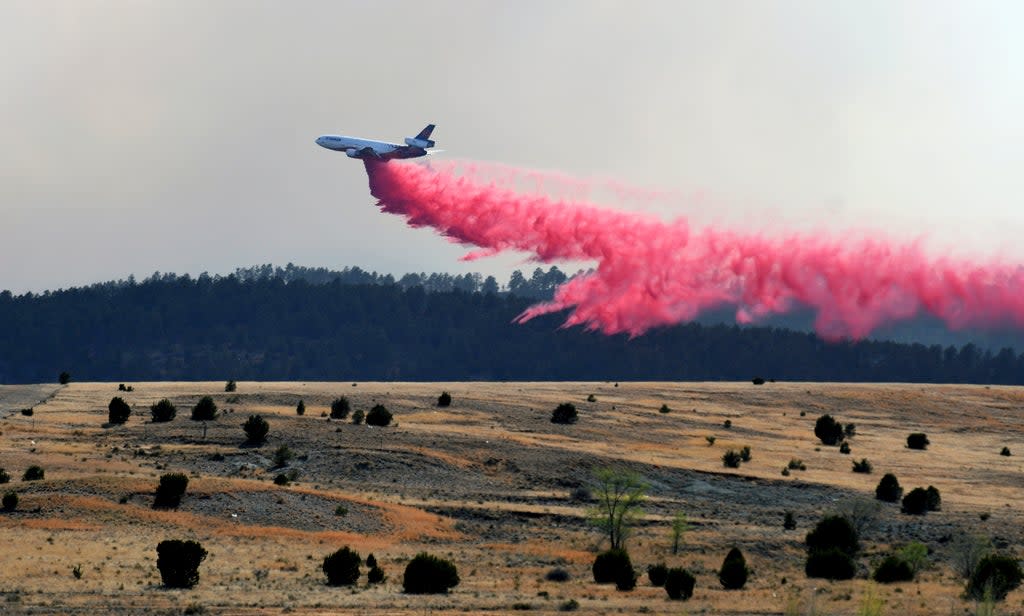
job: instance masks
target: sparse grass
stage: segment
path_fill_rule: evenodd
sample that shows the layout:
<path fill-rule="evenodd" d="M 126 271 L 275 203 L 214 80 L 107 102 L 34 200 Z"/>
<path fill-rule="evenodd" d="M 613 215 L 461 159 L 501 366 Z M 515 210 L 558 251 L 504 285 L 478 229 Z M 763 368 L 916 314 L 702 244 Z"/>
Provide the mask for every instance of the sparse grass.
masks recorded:
<path fill-rule="evenodd" d="M 941 515 L 912 519 L 898 515 L 899 505 L 883 504 L 882 523 L 896 530 L 891 546 L 870 532 L 863 564 L 903 544 L 902 525 L 918 526 L 927 538 L 934 524 L 997 533 L 1013 545 L 1022 544 L 1024 497 L 1000 477 L 1017 467 L 1016 458 L 999 458 L 999 441 L 1018 442 L 1013 410 L 1024 406 L 1022 389 L 951 386 L 772 384 L 768 390 L 743 384 L 580 383 L 443 384 L 452 392 L 472 389 L 472 399 L 459 397 L 457 412 L 436 412 L 439 384 L 244 383 L 244 412 L 229 421 L 211 422 L 207 439 L 199 439 L 200 427 L 179 421 L 161 425 L 132 421 L 113 432 L 99 428 L 113 385 L 74 383 L 36 411 L 37 430 L 19 416 L 4 422 L 0 459 L 16 478 L 32 463 L 46 468 L 47 481 L 26 487 L 20 509 L 5 518 L 0 537 L 18 547 L 16 568 L 0 572 L 0 589 L 18 589 L 26 611 L 57 602 L 72 614 L 103 613 L 98 600 L 127 612 L 145 602 L 154 613 L 180 613 L 189 604 L 239 613 L 258 603 L 264 611 L 370 612 L 386 604 L 395 615 L 411 616 L 425 609 L 400 591 L 402 567 L 422 546 L 457 563 L 464 582 L 443 600 L 446 612 L 500 613 L 519 601 L 547 614 L 574 598 L 581 613 L 696 613 L 732 615 L 782 610 L 784 590 L 802 590 L 801 616 L 808 614 L 812 584 L 832 590 L 816 595 L 816 613 L 855 614 L 862 600 L 863 578 L 833 585 L 805 579 L 801 552 L 785 547 L 800 542 L 812 523 L 842 494 L 869 493 L 876 480 L 850 472 L 850 459 L 825 446 L 814 453 L 813 418 L 834 409 L 860 427 L 852 449 L 874 461 L 879 473 L 894 471 L 908 487 L 938 485 L 950 502 Z M 630 465 L 656 480 L 650 512 L 629 545 L 640 570 L 663 559 L 697 572 L 697 593 L 686 604 L 670 603 L 644 580 L 632 594 L 588 585 L 594 535 L 584 523 L 587 504 L 566 498 L 574 485 L 572 471 L 587 474 L 595 458 Z M 202 580 L 185 600 L 145 589 L 159 581 L 152 566 L 154 537 L 196 527 L 214 557 L 204 564 Z M 923 615 L 936 605 L 974 613 L 975 605 L 958 599 L 964 584 L 949 582 L 950 545 L 929 541 L 935 551 L 919 583 L 887 596 L 886 613 Z M 344 544 L 379 557 L 392 579 L 380 586 L 336 593 L 315 582 L 321 557 Z M 364 410 L 378 401 L 402 416 L 402 429 L 390 431 L 383 446 L 373 430 L 295 418 L 295 403 L 301 396 L 314 416 L 324 409 L 342 388 Z M 242 420 L 255 412 L 271 421 L 274 439 L 310 456 L 300 466 L 304 480 L 287 489 L 275 488 L 266 453 L 240 448 Z M 728 541 L 741 537 L 756 575 L 726 599 L 714 576 Z M 222 383 L 137 383 L 139 409 L 165 397 L 191 407 L 200 396 L 218 391 Z M 148 506 L 157 475 L 174 470 L 194 478 L 181 511 L 153 511 Z M 704 434 L 722 434 L 721 450 L 749 446 L 759 454 L 739 478 L 723 471 L 718 455 L 708 455 Z M 547 412 L 563 400 L 581 401 L 592 393 L 602 404 L 587 407 L 580 425 L 569 430 L 548 424 Z M 695 525 L 678 557 L 670 557 L 669 516 L 678 507 L 685 507 Z M 926 432 L 937 445 L 927 454 L 906 450 L 906 425 Z M 807 461 L 806 481 L 778 481 L 791 456 Z M 699 473 L 685 499 L 667 487 L 679 471 Z M 784 509 L 796 511 L 800 530 L 782 533 Z M 551 567 L 574 575 L 566 584 L 543 579 Z M 721 432 L 725 419 L 742 417 L 742 432 Z M 672 417 L 650 412 L 673 399 Z M 84 577 L 76 585 L 71 568 L 80 561 Z M 344 501 L 349 515 L 335 519 L 332 511 Z M 971 413 L 987 420 L 964 431 Z M 269 572 L 262 581 L 252 578 L 255 568 Z M 164 446 L 159 458 L 149 454 L 156 443 Z M 29 437 L 38 441 L 38 452 L 29 452 Z M 990 511 L 992 520 L 983 526 L 978 517 Z M 722 507 L 719 494 L 738 506 Z M 812 417 L 798 419 L 801 407 Z"/>

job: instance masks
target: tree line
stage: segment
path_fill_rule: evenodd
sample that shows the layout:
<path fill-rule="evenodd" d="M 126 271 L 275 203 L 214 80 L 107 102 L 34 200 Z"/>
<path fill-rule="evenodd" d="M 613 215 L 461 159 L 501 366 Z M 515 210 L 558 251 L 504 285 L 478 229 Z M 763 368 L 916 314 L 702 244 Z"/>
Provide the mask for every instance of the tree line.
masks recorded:
<path fill-rule="evenodd" d="M 155 274 L 139 282 L 133 279 L 36 294 L 0 293 L 0 383 L 48 382 L 65 370 L 76 380 L 567 380 L 736 380 L 757 377 L 786 380 L 942 382 L 1024 384 L 1024 356 L 1007 347 L 995 352 L 969 343 L 959 347 L 872 341 L 827 343 L 813 334 L 777 328 L 692 323 L 658 329 L 631 340 L 625 335 L 607 336 L 577 328 L 561 329 L 565 314 L 548 315 L 520 325 L 512 319 L 566 278 L 557 268 L 535 270 L 533 277 L 515 276 L 503 288 L 476 275 L 417 274 L 398 280 L 354 268 L 336 272 L 309 268 L 260 266 L 226 276 Z"/>

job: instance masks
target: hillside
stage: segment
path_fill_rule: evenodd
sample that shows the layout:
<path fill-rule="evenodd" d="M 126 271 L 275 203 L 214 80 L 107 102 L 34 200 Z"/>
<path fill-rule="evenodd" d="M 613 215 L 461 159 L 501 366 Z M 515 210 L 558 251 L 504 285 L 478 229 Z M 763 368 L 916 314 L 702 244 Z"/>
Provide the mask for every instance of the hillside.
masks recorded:
<path fill-rule="evenodd" d="M 1009 348 L 994 352 L 969 343 L 961 347 L 869 341 L 828 343 L 809 333 L 766 327 L 688 324 L 658 329 L 632 339 L 561 327 L 565 315 L 554 314 L 519 325 L 512 320 L 537 300 L 512 293 L 477 290 L 475 279 L 422 276 L 394 283 L 360 271 L 329 279 L 330 273 L 302 274 L 285 270 L 279 274 L 243 271 L 227 277 L 155 275 L 141 282 L 131 281 L 19 296 L 0 292 L 0 383 L 34 383 L 51 381 L 64 370 L 75 380 L 196 380 L 219 379 L 285 380 L 744 380 L 757 376 L 779 380 L 1024 384 L 1024 356 Z M 522 291 L 541 292 L 565 277 L 538 269 L 530 280 L 508 285 Z"/>
<path fill-rule="evenodd" d="M 135 383 L 120 393 L 116 383 L 0 387 L 0 458 L 21 498 L 16 511 L 0 514 L 0 535 L 9 552 L 0 579 L 6 613 L 176 614 L 188 607 L 211 614 L 442 613 L 507 613 L 521 608 L 552 615 L 572 599 L 587 614 L 641 613 L 780 614 L 789 606 L 804 614 L 812 601 L 823 614 L 852 615 L 860 607 L 866 581 L 830 582 L 805 578 L 803 538 L 818 518 L 859 496 L 869 500 L 882 473 L 895 472 L 904 488 L 934 485 L 942 492 L 942 510 L 918 517 L 900 514 L 898 505 L 885 504 L 862 538 L 861 577 L 893 547 L 916 539 L 933 551 L 918 582 L 881 587 L 886 614 L 963 613 L 962 582 L 951 569 L 952 539 L 967 532 L 986 534 L 1002 549 L 1018 553 L 1024 540 L 1023 389 L 1005 387 L 802 383 L 515 383 L 239 383 L 236 393 L 225 393 L 223 383 Z M 632 593 L 593 584 L 588 573 L 601 537 L 586 520 L 591 503 L 578 497 L 598 466 L 633 469 L 651 485 L 644 516 L 628 544 L 638 570 L 658 561 L 689 568 L 698 578 L 694 597 L 685 604 L 671 602 L 643 578 Z M 163 591 L 155 565 L 155 543 L 167 538 L 197 538 L 210 552 L 193 591 Z M 351 590 L 326 587 L 319 567 L 324 556 L 344 545 L 376 556 L 390 578 L 379 585 Z M 399 592 L 406 559 L 424 550 L 453 559 L 463 582 L 447 596 L 417 597 Z M 375 428 L 323 417 L 338 395 L 348 396 L 354 410 L 381 403 L 394 413 L 395 426 Z M 717 584 L 717 569 L 730 546 L 741 547 L 753 572 L 745 590 L 725 591 Z M 815 419 L 824 412 L 857 426 L 849 456 L 813 437 Z M 188 491 L 178 510 L 153 510 L 153 493 L 160 474 L 175 471 L 190 475 Z M 240 424 L 252 413 L 270 421 L 269 440 L 263 447 L 245 446 Z M 211 395 L 224 411 L 207 429 L 188 419 L 189 410 L 202 395 Z M 122 395 L 135 410 L 125 426 L 106 426 L 108 401 Z M 670 554 L 670 519 L 681 511 L 691 522 L 679 556 Z M 171 423 L 149 423 L 148 405 L 166 396 L 179 408 Z M 551 408 L 572 401 L 581 413 L 576 425 L 551 424 Z M 722 467 L 723 452 L 749 445 L 753 458 L 736 470 Z M 932 445 L 925 451 L 908 450 L 904 438 L 913 430 L 927 433 Z M 272 469 L 272 453 L 285 444 L 298 455 L 285 468 Z M 18 481 L 24 469 L 34 464 L 46 469 L 43 481 Z M 546 581 L 545 574 L 556 566 L 570 572 L 568 583 Z M 872 461 L 873 474 L 851 473 L 851 458 Z M 793 457 L 803 460 L 808 469 L 780 475 Z M 442 389 L 453 395 L 450 409 L 434 405 Z M 297 480 L 286 487 L 270 480 L 292 470 Z M 796 514 L 797 530 L 782 529 L 785 511 Z M 1018 589 L 1005 604 L 1012 611 L 1024 597 Z M 37 398 L 31 417 L 18 411 Z M 306 403 L 305 416 L 295 414 L 299 399 Z M 1015 455 L 998 455 L 1004 445 Z"/>

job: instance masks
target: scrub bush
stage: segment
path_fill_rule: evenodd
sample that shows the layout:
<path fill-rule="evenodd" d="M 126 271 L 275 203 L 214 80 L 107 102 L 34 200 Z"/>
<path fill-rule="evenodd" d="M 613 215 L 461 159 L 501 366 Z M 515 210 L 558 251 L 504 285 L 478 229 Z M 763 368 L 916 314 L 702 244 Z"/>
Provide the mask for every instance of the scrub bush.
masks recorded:
<path fill-rule="evenodd" d="M 667 571 L 665 583 L 665 589 L 670 599 L 677 600 L 687 600 L 692 596 L 695 583 L 695 577 L 683 568 L 672 568 Z"/>
<path fill-rule="evenodd" d="M 460 583 L 456 566 L 450 561 L 425 553 L 420 553 L 410 561 L 405 570 L 403 578 L 403 587 L 406 592 L 412 594 L 443 594 Z"/>
<path fill-rule="evenodd" d="M 557 406 L 552 413 L 551 420 L 552 423 L 563 424 L 574 424 L 578 419 L 578 414 L 575 406 L 570 403 L 563 403 Z"/>
<path fill-rule="evenodd" d="M 112 424 L 122 424 L 126 422 L 131 413 L 131 407 L 120 397 L 115 397 L 108 403 L 108 421 Z"/>
<path fill-rule="evenodd" d="M 362 560 L 359 554 L 346 546 L 325 557 L 321 567 L 327 578 L 327 584 L 331 586 L 346 586 L 353 585 L 357 582 L 360 575 L 359 568 Z"/>
<path fill-rule="evenodd" d="M 199 566 L 207 555 L 207 551 L 196 541 L 166 540 L 159 543 L 157 547 L 157 565 L 164 585 L 171 588 L 192 588 L 199 582 Z"/>
<path fill-rule="evenodd" d="M 182 496 L 185 494 L 189 480 L 185 474 L 179 473 L 169 473 L 161 476 L 153 506 L 156 508 L 175 508 L 179 506 Z"/>
<path fill-rule="evenodd" d="M 150 408 L 152 421 L 156 423 L 163 422 L 168 422 L 172 420 L 176 417 L 176 408 L 169 400 L 165 398 L 154 404 Z"/>
<path fill-rule="evenodd" d="M 207 421 L 215 419 L 218 410 L 215 401 L 209 396 L 204 396 L 199 401 L 192 409 L 191 419 L 195 421 Z"/>

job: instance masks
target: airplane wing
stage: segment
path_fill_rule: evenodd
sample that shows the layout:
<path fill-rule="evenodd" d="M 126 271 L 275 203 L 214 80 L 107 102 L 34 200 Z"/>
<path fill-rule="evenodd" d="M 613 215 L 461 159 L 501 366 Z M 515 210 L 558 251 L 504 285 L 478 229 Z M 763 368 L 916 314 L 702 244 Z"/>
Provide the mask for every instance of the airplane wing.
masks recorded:
<path fill-rule="evenodd" d="M 364 158 L 371 158 L 381 160 L 381 157 L 379 153 L 371 147 L 367 146 L 359 150 L 359 157 Z"/>

